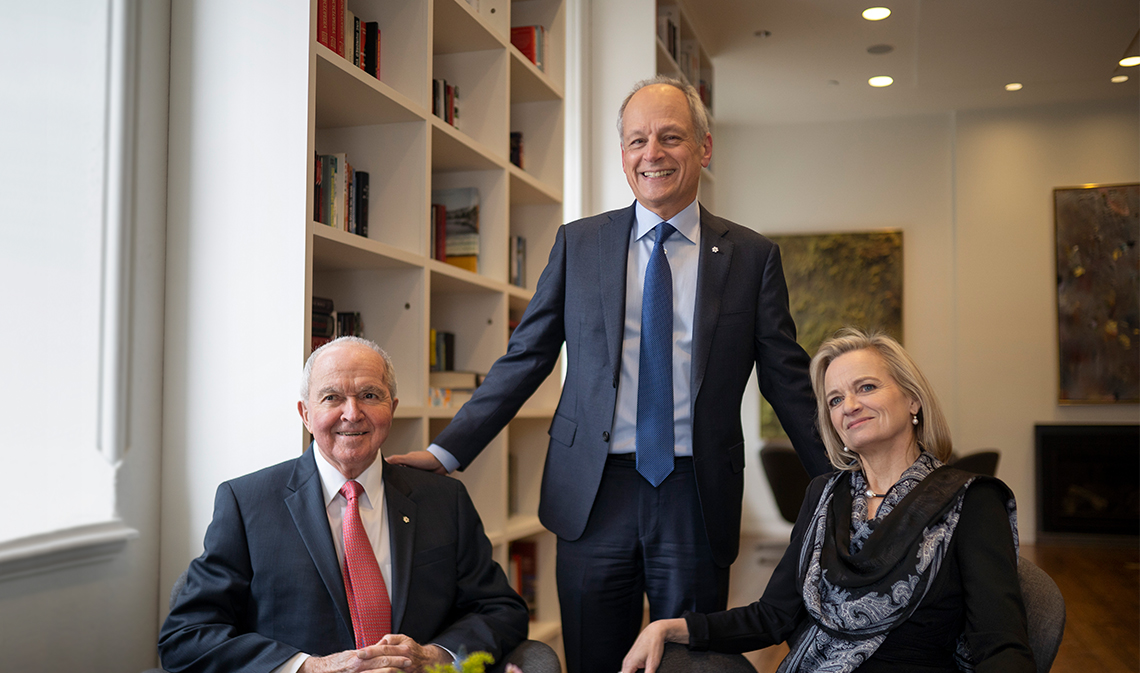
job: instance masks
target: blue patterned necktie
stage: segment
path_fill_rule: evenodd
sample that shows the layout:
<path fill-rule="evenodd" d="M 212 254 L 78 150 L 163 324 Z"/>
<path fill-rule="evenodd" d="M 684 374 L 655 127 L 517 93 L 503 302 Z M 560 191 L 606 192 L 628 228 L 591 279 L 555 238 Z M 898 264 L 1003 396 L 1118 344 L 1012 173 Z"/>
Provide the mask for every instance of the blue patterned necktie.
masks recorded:
<path fill-rule="evenodd" d="M 670 267 L 665 253 L 664 242 L 676 230 L 669 223 L 663 222 L 656 226 L 655 244 L 647 264 L 643 288 L 642 303 L 636 436 L 636 468 L 655 488 L 674 470 L 674 440 L 672 354 L 673 318 L 672 283 Z"/>

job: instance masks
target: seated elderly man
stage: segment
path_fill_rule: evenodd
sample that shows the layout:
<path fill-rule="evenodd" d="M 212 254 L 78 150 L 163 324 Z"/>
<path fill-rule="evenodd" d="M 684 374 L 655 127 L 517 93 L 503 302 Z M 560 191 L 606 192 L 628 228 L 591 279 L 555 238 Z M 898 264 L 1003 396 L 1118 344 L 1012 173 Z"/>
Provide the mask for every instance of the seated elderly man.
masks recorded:
<path fill-rule="evenodd" d="M 492 548 L 468 494 L 459 480 L 377 461 L 397 407 L 395 374 L 389 357 L 375 342 L 344 336 L 315 351 L 305 365 L 298 410 L 317 447 L 299 457 L 222 484 L 217 491 L 213 520 L 205 534 L 203 554 L 191 563 L 184 588 L 159 634 L 160 661 L 167 671 L 278 673 L 383 670 L 421 671 L 430 664 L 452 661 L 458 650 L 489 652 L 498 659 L 526 639 L 528 611 L 492 557 Z"/>

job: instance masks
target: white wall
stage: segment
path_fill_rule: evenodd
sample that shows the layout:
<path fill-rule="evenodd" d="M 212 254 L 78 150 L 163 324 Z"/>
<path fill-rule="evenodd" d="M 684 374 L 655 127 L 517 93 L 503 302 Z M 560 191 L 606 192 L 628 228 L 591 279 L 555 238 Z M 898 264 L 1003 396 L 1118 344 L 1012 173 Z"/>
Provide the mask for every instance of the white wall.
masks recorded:
<path fill-rule="evenodd" d="M 45 301 L 29 312 L 17 311 L 5 300 L 5 315 L 21 315 L 27 330 L 4 330 L 21 341 L 5 350 L 7 364 L 20 363 L 20 368 L 4 369 L 4 386 L 35 406 L 2 405 L 6 412 L 5 491 L 21 494 L 14 508 L 4 507 L 3 519 L 32 521 L 45 511 L 80 518 L 71 522 L 54 517 L 48 527 L 116 518 L 139 535 L 106 559 L 0 581 L 0 670 L 15 671 L 79 670 L 112 673 L 142 671 L 156 662 L 159 467 L 160 463 L 167 88 L 169 3 L 152 0 L 134 3 L 137 9 L 138 97 L 133 113 L 135 175 L 122 175 L 133 188 L 129 294 L 124 339 L 129 345 L 125 448 L 119 460 L 108 462 L 99 454 L 88 418 L 77 418 L 75 411 L 97 395 L 83 385 L 87 368 L 98 362 L 97 338 L 80 329 L 84 313 L 100 311 L 99 298 L 78 310 Z M 16 141 L 2 144 L 24 160 L 7 162 L 21 170 L 14 180 L 4 179 L 4 206 L 12 216 L 15 192 L 35 206 L 29 217 L 10 217 L 5 222 L 53 242 L 57 247 L 20 249 L 33 273 L 4 284 L 16 294 L 35 295 L 37 274 L 47 272 L 61 285 L 79 285 L 80 268 L 65 266 L 70 245 L 99 247 L 103 162 L 112 145 L 101 122 L 105 107 L 82 99 L 87 95 L 104 96 L 73 78 L 93 77 L 96 88 L 105 84 L 108 48 L 114 48 L 105 31 L 112 3 L 5 3 L 0 24 L 15 29 L 4 43 L 16 51 L 6 62 L 28 77 L 18 84 L 5 80 L 6 103 L 0 108 L 4 131 L 19 134 L 18 142 L 34 149 L 16 153 Z M 18 100 L 36 114 L 15 119 L 7 102 Z M 17 453 L 33 458 L 33 466 L 23 471 L 8 458 Z M 88 301 L 100 288 L 73 287 L 76 297 Z M 45 33 L 55 35 L 57 49 L 43 51 Z M 94 493 L 84 490 L 84 481 L 107 480 Z M 93 30 L 100 33 L 99 39 L 85 40 Z M 77 432 L 85 441 L 70 444 Z"/>
<path fill-rule="evenodd" d="M 310 25 L 309 2 L 179 0 L 173 4 L 171 26 L 169 183 L 162 489 L 161 586 L 168 587 L 201 550 L 204 532 L 212 516 L 214 492 L 220 482 L 298 455 L 301 448 L 301 423 L 295 408 L 304 353 L 306 241 L 309 150 Z M 158 617 L 167 612 L 163 599 Z"/>
<path fill-rule="evenodd" d="M 718 126 L 718 207 L 720 214 L 765 233 L 806 233 L 894 228 L 904 230 L 904 341 L 939 393 L 961 453 L 992 445 L 1003 451 L 999 474 L 1014 490 L 1019 500 L 1023 540 L 1034 539 L 1035 516 L 1033 424 L 1040 422 L 1136 422 L 1138 406 L 1059 407 L 1056 403 L 1057 378 L 1053 267 L 1052 188 L 1092 182 L 1133 182 L 1140 179 L 1137 105 L 1104 103 L 1047 108 L 978 112 L 820 124 Z M 756 532 L 782 530 L 754 451 L 750 454 L 744 529 Z M 745 425 L 753 429 L 759 421 L 754 399 L 745 403 Z"/>

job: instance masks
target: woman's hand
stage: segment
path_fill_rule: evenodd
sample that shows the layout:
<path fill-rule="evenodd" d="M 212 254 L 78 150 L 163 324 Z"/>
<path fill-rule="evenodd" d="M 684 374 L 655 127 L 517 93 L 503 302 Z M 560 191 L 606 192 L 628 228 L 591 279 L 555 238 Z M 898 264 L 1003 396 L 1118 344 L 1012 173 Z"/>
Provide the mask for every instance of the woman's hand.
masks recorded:
<path fill-rule="evenodd" d="M 672 642 L 687 644 L 689 639 L 689 635 L 686 621 L 681 618 L 654 621 L 638 637 L 631 649 L 624 658 L 621 673 L 633 673 L 639 669 L 644 668 L 646 673 L 655 673 L 662 659 L 665 642 Z"/>

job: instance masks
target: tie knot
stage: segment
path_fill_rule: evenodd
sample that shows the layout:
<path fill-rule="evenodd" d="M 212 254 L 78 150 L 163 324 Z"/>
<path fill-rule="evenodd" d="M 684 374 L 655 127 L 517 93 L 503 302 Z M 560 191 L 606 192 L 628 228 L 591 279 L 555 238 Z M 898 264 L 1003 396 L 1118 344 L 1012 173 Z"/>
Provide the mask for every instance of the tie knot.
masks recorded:
<path fill-rule="evenodd" d="M 348 500 L 353 500 L 357 498 L 363 490 L 363 486 L 354 480 L 348 480 L 341 488 L 340 493 Z"/>
<path fill-rule="evenodd" d="M 664 221 L 655 226 L 655 247 L 661 247 L 671 234 L 677 230 L 669 223 Z"/>

